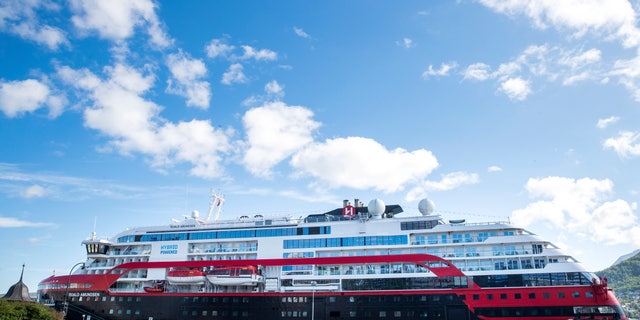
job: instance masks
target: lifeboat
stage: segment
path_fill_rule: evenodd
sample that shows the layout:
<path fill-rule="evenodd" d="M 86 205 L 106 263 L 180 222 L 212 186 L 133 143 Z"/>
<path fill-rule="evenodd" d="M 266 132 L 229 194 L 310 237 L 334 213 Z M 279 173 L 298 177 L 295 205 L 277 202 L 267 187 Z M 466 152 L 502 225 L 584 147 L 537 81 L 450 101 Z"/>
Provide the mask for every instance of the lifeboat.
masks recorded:
<path fill-rule="evenodd" d="M 171 284 L 204 284 L 206 279 L 206 273 L 199 270 L 190 269 L 188 270 L 170 270 L 167 275 L 166 280 Z"/>
<path fill-rule="evenodd" d="M 208 272 L 207 277 L 206 275 L 208 281 L 215 285 L 224 286 L 256 286 L 260 283 L 262 283 L 264 279 L 259 270 L 256 266 L 236 266 L 234 267 L 222 267 L 216 268 Z"/>
<path fill-rule="evenodd" d="M 143 288 L 145 292 L 152 293 L 159 293 L 164 292 L 164 288 L 159 286 L 155 286 L 153 287 L 145 287 Z"/>

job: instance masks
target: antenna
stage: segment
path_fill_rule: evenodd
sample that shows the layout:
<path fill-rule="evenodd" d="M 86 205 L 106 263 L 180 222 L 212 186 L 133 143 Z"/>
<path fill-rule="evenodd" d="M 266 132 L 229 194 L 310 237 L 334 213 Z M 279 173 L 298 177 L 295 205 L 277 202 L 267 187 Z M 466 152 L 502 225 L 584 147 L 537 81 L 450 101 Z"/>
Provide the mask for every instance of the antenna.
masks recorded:
<path fill-rule="evenodd" d="M 217 221 L 224 201 L 224 197 L 220 194 L 216 194 L 212 189 L 211 196 L 212 200 L 211 201 L 206 221 L 209 221 L 214 210 L 215 208 L 216 212 L 213 221 Z"/>
<path fill-rule="evenodd" d="M 94 216 L 94 225 L 92 235 L 92 240 L 96 240 L 96 234 L 97 236 L 96 230 L 97 220 L 97 216 Z"/>

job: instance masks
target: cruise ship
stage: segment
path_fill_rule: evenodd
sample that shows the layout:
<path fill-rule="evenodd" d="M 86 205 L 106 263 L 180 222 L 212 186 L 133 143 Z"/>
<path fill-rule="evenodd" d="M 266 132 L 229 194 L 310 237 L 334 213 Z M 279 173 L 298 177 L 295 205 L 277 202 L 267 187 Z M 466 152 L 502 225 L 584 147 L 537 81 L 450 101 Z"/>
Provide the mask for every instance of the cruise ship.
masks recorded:
<path fill-rule="evenodd" d="M 212 193 L 212 202 L 205 218 L 195 211 L 189 216 L 166 225 L 128 229 L 110 239 L 98 239 L 95 234 L 81 242 L 86 248 L 87 260 L 74 265 L 68 275 L 55 275 L 40 281 L 38 289 L 39 301 L 64 311 L 66 319 L 83 320 L 125 320 L 225 319 L 250 320 L 427 319 L 432 320 L 507 319 L 627 319 L 607 281 L 586 270 L 578 261 L 538 235 L 505 221 L 471 223 L 464 220 L 446 220 L 434 211 L 433 203 L 425 198 L 419 202 L 417 212 L 404 214 L 400 205 L 386 205 L 381 199 L 372 199 L 366 206 L 358 199 L 346 200 L 334 210 L 305 216 L 241 216 L 230 220 L 218 219 L 224 198 Z"/>

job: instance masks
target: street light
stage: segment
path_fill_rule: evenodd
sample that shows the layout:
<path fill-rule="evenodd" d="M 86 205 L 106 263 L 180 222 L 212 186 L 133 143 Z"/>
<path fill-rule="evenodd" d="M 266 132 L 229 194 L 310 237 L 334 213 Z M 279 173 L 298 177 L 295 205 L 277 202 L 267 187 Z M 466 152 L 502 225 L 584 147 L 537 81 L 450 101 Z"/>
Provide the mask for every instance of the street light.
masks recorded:
<path fill-rule="evenodd" d="M 70 277 L 73 271 L 77 266 L 82 265 L 83 270 L 85 266 L 84 262 L 80 262 L 76 264 L 70 269 L 67 281 L 66 289 L 64 299 L 63 316 L 63 320 L 66 319 L 68 308 L 68 295 L 70 284 Z"/>
<path fill-rule="evenodd" d="M 312 303 L 311 316 L 311 320 L 314 320 L 315 312 L 315 288 L 317 284 L 317 282 L 315 281 L 311 281 L 310 283 L 312 287 Z"/>

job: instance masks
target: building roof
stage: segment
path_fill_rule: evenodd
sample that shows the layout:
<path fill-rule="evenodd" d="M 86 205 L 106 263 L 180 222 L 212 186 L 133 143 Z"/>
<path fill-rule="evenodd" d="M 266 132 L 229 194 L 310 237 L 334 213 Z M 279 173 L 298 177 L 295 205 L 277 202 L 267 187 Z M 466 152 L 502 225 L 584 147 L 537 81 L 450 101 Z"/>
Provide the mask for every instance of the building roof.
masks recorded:
<path fill-rule="evenodd" d="M 1 299 L 15 301 L 32 301 L 29 294 L 29 290 L 26 284 L 23 283 L 24 265 L 23 263 L 20 279 L 17 283 L 11 286 L 7 292 Z"/>

